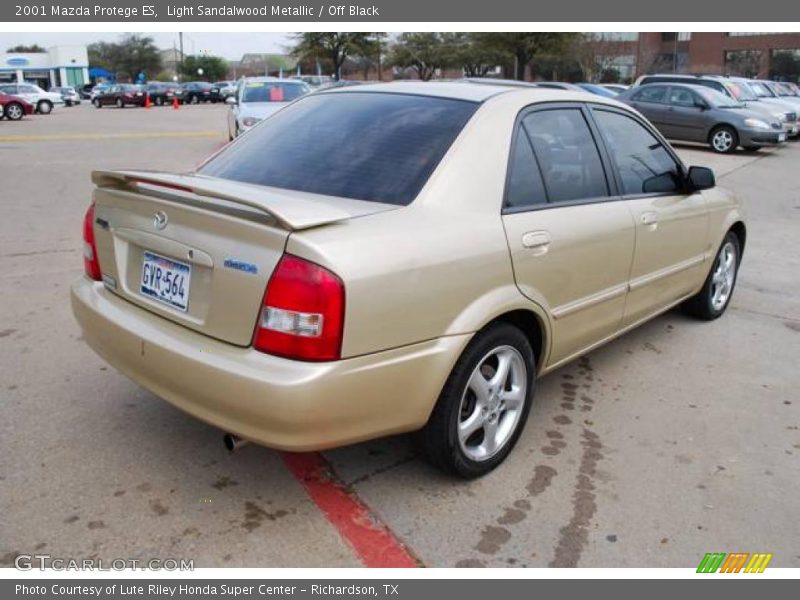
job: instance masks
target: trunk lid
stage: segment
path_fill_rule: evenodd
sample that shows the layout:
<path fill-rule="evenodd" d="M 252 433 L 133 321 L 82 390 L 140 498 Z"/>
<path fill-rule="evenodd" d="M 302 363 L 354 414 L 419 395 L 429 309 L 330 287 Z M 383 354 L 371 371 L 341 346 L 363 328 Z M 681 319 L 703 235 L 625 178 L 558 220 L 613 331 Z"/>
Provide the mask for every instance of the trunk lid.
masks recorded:
<path fill-rule="evenodd" d="M 94 192 L 95 212 L 94 229 L 98 258 L 106 287 L 140 307 L 209 336 L 241 346 L 250 346 L 267 283 L 284 250 L 289 233 L 397 207 L 391 205 L 307 194 L 193 175 L 179 175 L 145 171 L 94 171 L 92 178 L 97 187 Z"/>

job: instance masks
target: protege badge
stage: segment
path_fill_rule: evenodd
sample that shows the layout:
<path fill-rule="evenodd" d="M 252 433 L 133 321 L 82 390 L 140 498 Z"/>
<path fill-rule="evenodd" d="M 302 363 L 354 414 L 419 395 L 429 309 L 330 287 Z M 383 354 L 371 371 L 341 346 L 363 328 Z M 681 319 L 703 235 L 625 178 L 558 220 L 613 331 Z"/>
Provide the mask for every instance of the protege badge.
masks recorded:
<path fill-rule="evenodd" d="M 241 271 L 252 274 L 258 274 L 258 268 L 255 264 L 230 258 L 226 258 L 224 261 L 224 267 L 233 269 Z"/>

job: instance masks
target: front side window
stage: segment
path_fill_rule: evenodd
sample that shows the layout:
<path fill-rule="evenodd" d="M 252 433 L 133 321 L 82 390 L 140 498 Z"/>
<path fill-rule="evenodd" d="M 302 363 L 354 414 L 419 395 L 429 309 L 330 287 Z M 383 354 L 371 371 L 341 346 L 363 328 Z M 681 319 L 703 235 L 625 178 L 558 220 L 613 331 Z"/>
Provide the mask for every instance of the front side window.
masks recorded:
<path fill-rule="evenodd" d="M 695 107 L 699 102 L 695 95 L 689 90 L 681 88 L 671 88 L 669 95 L 669 104 L 682 107 Z"/>
<path fill-rule="evenodd" d="M 388 93 L 348 92 L 306 96 L 264 120 L 201 168 L 200 174 L 254 184 L 353 199 L 406 205 L 413 201 L 457 136 L 478 107 L 477 103 L 435 97 Z"/>
<path fill-rule="evenodd" d="M 596 109 L 594 113 L 597 124 L 606 142 L 606 146 L 614 161 L 621 177 L 623 195 L 633 195 L 655 193 L 679 193 L 683 190 L 682 179 L 682 170 L 679 165 L 670 155 L 659 140 L 641 124 L 633 118 L 611 111 Z"/>
<path fill-rule="evenodd" d="M 667 88 L 663 86 L 648 85 L 642 87 L 641 91 L 635 94 L 632 99 L 639 102 L 659 103 L 664 104 L 666 103 L 666 92 Z"/>
<path fill-rule="evenodd" d="M 580 109 L 576 108 L 534 111 L 522 120 L 523 129 L 527 134 L 533 147 L 547 194 L 548 202 L 552 203 L 606 197 L 610 194 L 599 153 L 590 129 Z"/>

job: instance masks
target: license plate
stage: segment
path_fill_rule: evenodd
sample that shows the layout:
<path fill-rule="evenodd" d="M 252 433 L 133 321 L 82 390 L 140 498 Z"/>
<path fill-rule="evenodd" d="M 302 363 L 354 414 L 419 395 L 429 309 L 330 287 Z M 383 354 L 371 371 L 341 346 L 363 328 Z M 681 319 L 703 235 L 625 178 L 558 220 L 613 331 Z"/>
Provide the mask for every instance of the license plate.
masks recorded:
<path fill-rule="evenodd" d="M 779 133 L 778 140 L 780 142 L 785 142 L 787 138 L 786 133 L 781 133 L 780 135 Z"/>
<path fill-rule="evenodd" d="M 188 309 L 191 270 L 190 265 L 161 256 L 145 250 L 144 255 L 141 279 L 140 293 L 184 312 Z"/>

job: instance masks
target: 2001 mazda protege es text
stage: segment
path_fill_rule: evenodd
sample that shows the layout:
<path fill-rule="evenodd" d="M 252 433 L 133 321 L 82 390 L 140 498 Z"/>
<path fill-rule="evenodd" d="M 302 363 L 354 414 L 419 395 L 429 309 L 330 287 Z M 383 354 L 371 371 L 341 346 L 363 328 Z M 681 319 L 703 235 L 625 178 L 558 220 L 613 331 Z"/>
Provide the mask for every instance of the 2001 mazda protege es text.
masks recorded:
<path fill-rule="evenodd" d="M 522 431 L 533 398 L 536 378 L 679 303 L 703 320 L 719 317 L 729 304 L 745 242 L 744 211 L 732 194 L 716 188 L 712 171 L 697 166 L 687 170 L 658 132 L 633 109 L 615 101 L 578 92 L 453 82 L 380 84 L 341 88 L 304 97 L 267 119 L 189 174 L 136 171 L 93 172 L 94 197 L 84 222 L 85 272 L 72 288 L 72 306 L 89 345 L 108 362 L 146 388 L 189 413 L 243 439 L 286 450 L 323 449 L 416 429 L 422 451 L 435 465 L 468 478 L 488 472 L 504 460 Z"/>

